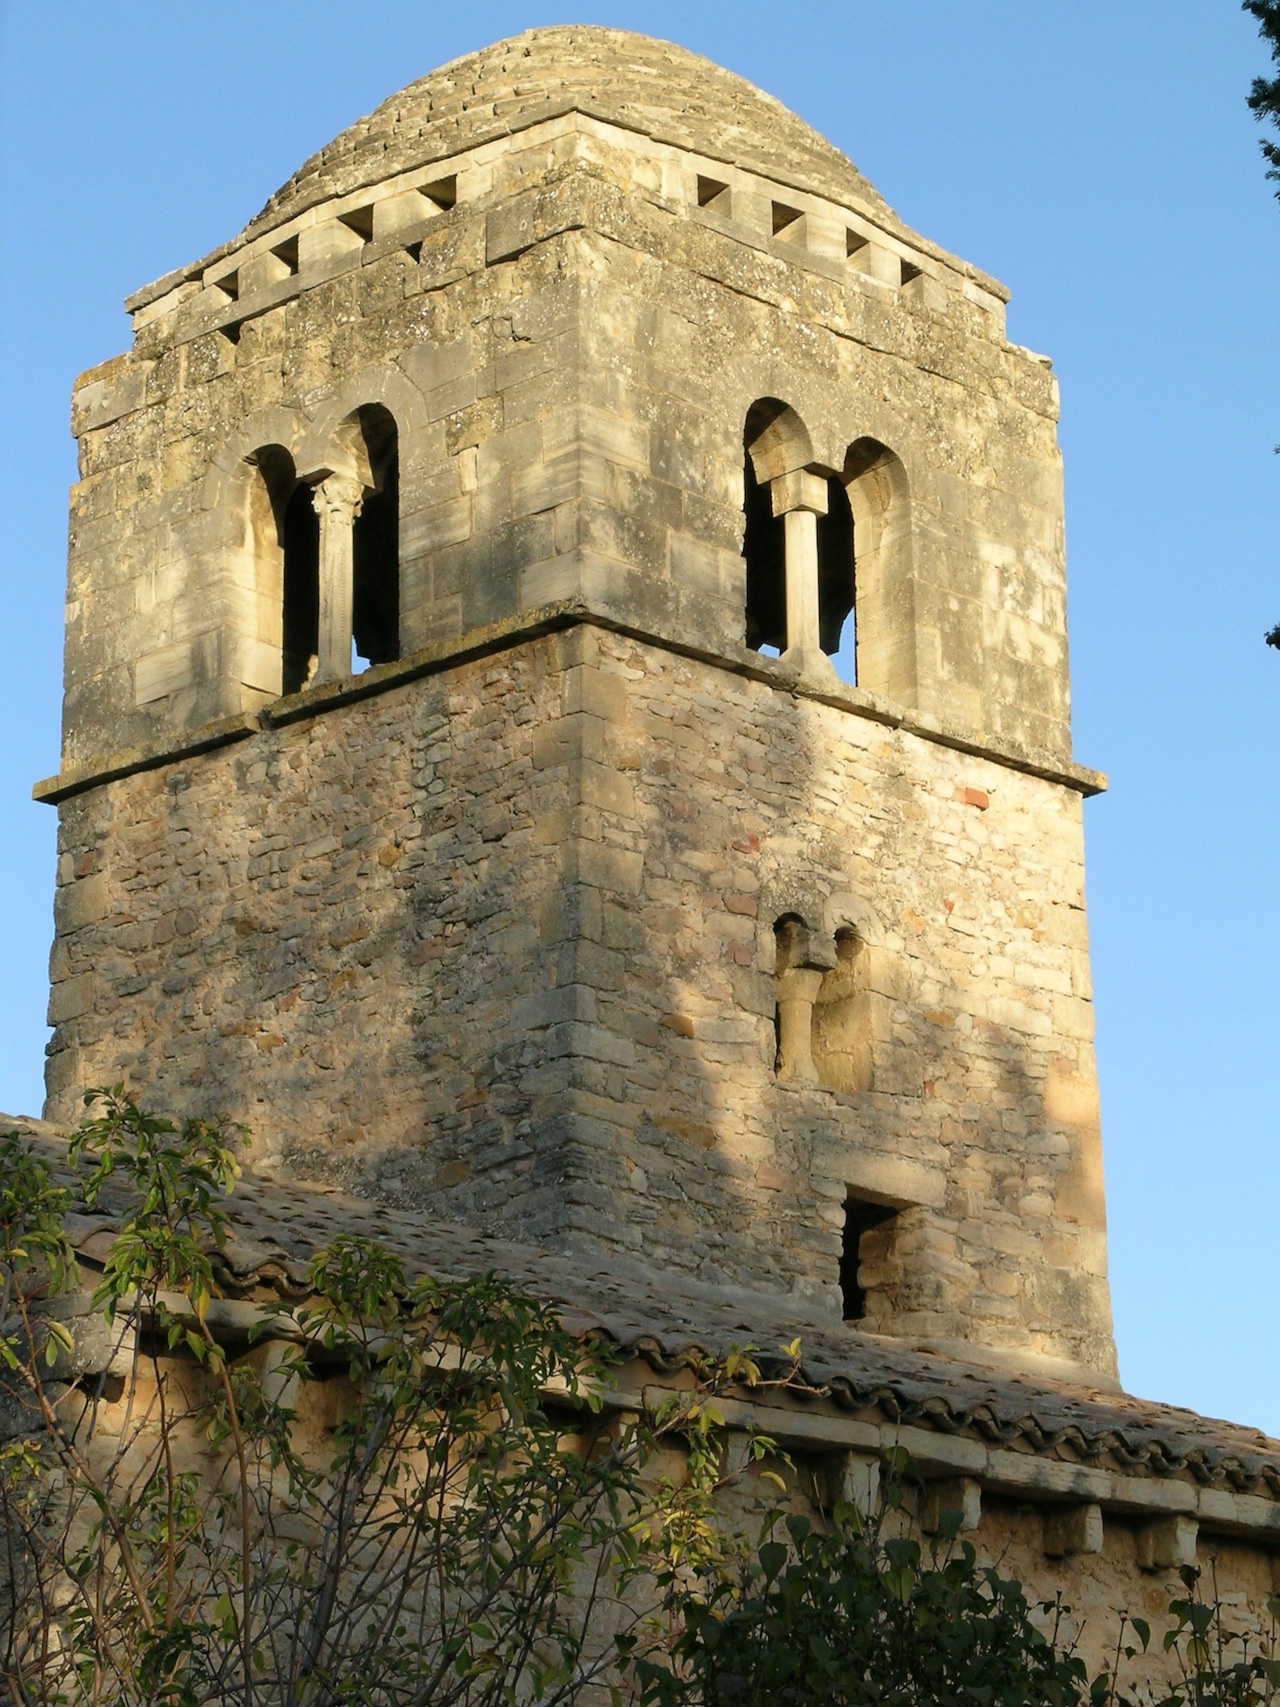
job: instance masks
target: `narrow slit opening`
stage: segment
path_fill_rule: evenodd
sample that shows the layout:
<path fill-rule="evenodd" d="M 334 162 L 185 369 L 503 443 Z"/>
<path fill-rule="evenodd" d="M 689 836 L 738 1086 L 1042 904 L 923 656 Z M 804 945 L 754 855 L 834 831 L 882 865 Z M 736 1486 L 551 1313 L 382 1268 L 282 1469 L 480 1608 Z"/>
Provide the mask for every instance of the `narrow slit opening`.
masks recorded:
<path fill-rule="evenodd" d="M 769 486 L 757 480 L 750 451 L 744 453 L 744 504 L 745 518 L 743 547 L 746 587 L 745 616 L 745 646 L 771 657 L 778 657 L 786 646 L 785 559 L 785 530 L 783 520 L 773 514 Z"/>
<path fill-rule="evenodd" d="M 280 530 L 283 550 L 282 621 L 282 693 L 291 695 L 305 686 L 314 670 L 319 646 L 319 523 L 310 486 L 299 481 L 288 498 Z"/>
<path fill-rule="evenodd" d="M 819 639 L 823 650 L 831 659 L 841 680 L 851 685 L 856 685 L 856 602 L 854 522 L 848 493 L 842 481 L 833 477 L 827 480 L 828 506 L 826 514 L 818 518 Z"/>
<path fill-rule="evenodd" d="M 352 674 L 358 674 L 372 665 L 394 661 L 399 655 L 399 468 L 398 435 L 394 418 L 380 406 L 367 406 L 360 411 L 360 429 L 368 455 L 373 481 L 372 489 L 366 490 L 360 512 L 353 526 L 353 607 Z"/>

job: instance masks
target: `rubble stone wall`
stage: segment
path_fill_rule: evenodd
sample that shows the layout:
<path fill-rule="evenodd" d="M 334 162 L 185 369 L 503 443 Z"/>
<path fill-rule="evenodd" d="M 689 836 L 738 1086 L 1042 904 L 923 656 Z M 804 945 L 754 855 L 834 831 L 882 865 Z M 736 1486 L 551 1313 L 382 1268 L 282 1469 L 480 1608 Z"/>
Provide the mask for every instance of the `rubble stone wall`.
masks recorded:
<path fill-rule="evenodd" d="M 76 796 L 63 805 L 49 1117 L 71 1119 L 80 1088 L 124 1078 L 157 1107 L 246 1119 L 283 1167 L 546 1239 L 607 1245 L 711 1281 L 822 1298 L 833 1311 L 848 1193 L 898 1211 L 862 1264 L 867 1328 L 1111 1368 L 1078 792 L 950 747 L 707 661 L 585 623 Z M 779 1080 L 777 922 L 801 920 L 816 989 L 814 1070 Z"/>

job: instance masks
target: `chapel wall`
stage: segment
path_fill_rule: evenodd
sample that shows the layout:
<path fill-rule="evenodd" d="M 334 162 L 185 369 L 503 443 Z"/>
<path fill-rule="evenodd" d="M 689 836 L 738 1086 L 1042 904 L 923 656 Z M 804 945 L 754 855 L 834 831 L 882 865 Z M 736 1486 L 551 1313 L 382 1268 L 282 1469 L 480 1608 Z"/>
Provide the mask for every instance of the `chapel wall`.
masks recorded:
<path fill-rule="evenodd" d="M 680 1269 L 777 1288 L 765 1265 L 783 1261 L 790 1288 L 830 1301 L 850 1195 L 901 1210 L 893 1240 L 879 1244 L 864 1326 L 879 1332 L 983 1345 L 1112 1371 L 1101 1160 L 1084 903 L 1081 799 L 1075 790 L 951 748 L 636 639 L 584 629 L 575 736 L 600 792 L 579 819 L 580 859 L 603 870 L 599 941 L 582 941 L 580 981 L 595 990 L 596 1029 L 615 1041 L 579 1064 L 594 1101 L 588 1138 L 602 1188 L 627 1206 L 622 1237 Z M 778 920 L 800 919 L 815 980 L 815 1038 L 846 1025 L 811 1071 L 786 1081 L 779 1073 Z M 840 960 L 840 933 L 855 938 L 856 964 Z"/>
<path fill-rule="evenodd" d="M 834 1499 L 841 1498 L 884 1538 L 906 1538 L 919 1544 L 924 1564 L 940 1566 L 966 1546 L 972 1546 L 978 1565 L 1020 1585 L 1036 1625 L 1054 1636 L 1060 1652 L 1079 1655 L 1090 1679 L 1115 1670 L 1120 1644 L 1118 1683 L 1144 1698 L 1185 1684 L 1186 1628 L 1176 1650 L 1164 1648 L 1164 1635 L 1178 1624 L 1169 1603 L 1191 1599 L 1217 1607 L 1224 1635 L 1223 1662 L 1229 1665 L 1252 1653 L 1266 1652 L 1275 1640 L 1274 1600 L 1279 1556 L 1270 1545 L 1274 1512 L 1269 1500 L 1253 1502 L 1259 1521 L 1253 1534 L 1161 1513 L 1195 1508 L 1196 1491 L 1180 1478 L 1149 1477 L 1128 1484 L 1128 1503 L 1071 1500 L 1049 1491 L 1068 1465 L 1051 1454 L 1023 1456 L 1027 1486 L 1019 1493 L 994 1491 L 979 1478 L 953 1478 L 926 1468 L 901 1449 L 877 1456 L 792 1446 L 785 1475 L 788 1504 L 821 1529 L 831 1522 Z M 718 1519 L 728 1532 L 757 1534 L 762 1514 L 777 1507 L 777 1491 L 767 1480 L 767 1463 L 726 1484 L 718 1500 Z M 763 1435 L 787 1424 L 763 1406 L 753 1420 Z M 935 1437 L 940 1456 L 951 1446 L 960 1457 L 973 1442 Z M 940 1518 L 950 1511 L 960 1525 L 951 1539 L 941 1532 Z M 1145 1651 L 1131 1621 L 1144 1619 L 1152 1635 Z M 731 1438 L 729 1452 L 744 1453 L 743 1437 Z"/>

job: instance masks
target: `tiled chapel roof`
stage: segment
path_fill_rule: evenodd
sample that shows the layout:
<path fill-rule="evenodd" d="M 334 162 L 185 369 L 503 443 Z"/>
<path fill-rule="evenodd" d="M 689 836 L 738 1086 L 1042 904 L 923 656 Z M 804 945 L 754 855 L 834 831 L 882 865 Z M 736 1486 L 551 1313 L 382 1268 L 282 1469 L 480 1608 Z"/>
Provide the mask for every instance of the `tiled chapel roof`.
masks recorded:
<path fill-rule="evenodd" d="M 290 1300 L 306 1296 L 308 1260 L 341 1232 L 375 1238 L 401 1256 L 410 1271 L 450 1279 L 493 1271 L 535 1297 L 555 1303 L 575 1332 L 601 1335 L 661 1373 L 737 1346 L 768 1353 L 797 1337 L 802 1343 L 804 1382 L 838 1410 L 1082 1465 L 1153 1477 L 1181 1476 L 1196 1483 L 1280 1500 L 1280 1442 L 1257 1431 L 1163 1404 L 1053 1381 L 1020 1377 L 816 1317 L 803 1306 L 643 1272 L 610 1254 L 593 1257 L 556 1253 L 320 1186 L 272 1180 L 247 1172 L 226 1204 L 233 1232 L 220 1258 L 220 1282 L 229 1296 Z M 127 1200 L 123 1188 L 111 1182 L 91 1212 L 77 1199 L 67 1227 L 79 1255 L 94 1267 L 105 1260 Z M 64 1137 L 44 1122 L 0 1116 L 0 1133 L 18 1129 L 64 1184 L 77 1191 Z"/>

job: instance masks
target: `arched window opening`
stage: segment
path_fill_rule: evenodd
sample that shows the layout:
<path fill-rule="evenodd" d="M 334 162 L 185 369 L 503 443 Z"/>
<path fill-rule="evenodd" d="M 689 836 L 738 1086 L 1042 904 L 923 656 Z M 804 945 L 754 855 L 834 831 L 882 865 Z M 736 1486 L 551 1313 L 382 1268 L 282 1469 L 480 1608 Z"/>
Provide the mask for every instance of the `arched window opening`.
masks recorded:
<path fill-rule="evenodd" d="M 281 692 L 288 695 L 306 687 L 315 669 L 319 645 L 319 520 L 314 506 L 312 488 L 303 482 L 295 482 L 283 512 L 280 529 L 283 554 L 282 615 L 282 669 Z"/>
<path fill-rule="evenodd" d="M 807 466 L 812 456 L 807 430 L 793 408 L 776 398 L 765 398 L 752 403 L 744 425 L 744 531 L 742 551 L 745 569 L 745 645 L 770 656 L 778 656 L 797 640 L 787 634 L 786 525 L 783 515 L 776 515 L 771 483 Z"/>
<path fill-rule="evenodd" d="M 847 492 L 842 481 L 834 477 L 827 480 L 828 505 L 826 514 L 817 518 L 819 640 L 823 651 L 832 659 L 840 679 L 850 684 L 856 683 L 856 585 L 854 519 Z"/>
<path fill-rule="evenodd" d="M 744 498 L 745 520 L 743 550 L 746 578 L 746 646 L 776 658 L 786 647 L 785 540 L 783 517 L 773 515 L 769 486 L 758 481 L 749 448 L 744 455 Z"/>
<path fill-rule="evenodd" d="M 313 669 L 318 645 L 319 573 L 319 522 L 312 502 L 313 488 L 300 480 L 290 451 L 276 444 L 261 447 L 246 459 L 256 473 L 249 487 L 248 542 L 252 560 L 249 603 L 245 607 L 244 635 L 250 643 L 243 654 L 244 682 L 246 689 L 273 697 L 299 691 Z"/>
<path fill-rule="evenodd" d="M 399 657 L 399 494 L 398 435 L 395 420 L 384 407 L 373 405 L 360 408 L 357 419 L 367 458 L 369 479 L 352 532 L 352 673 L 373 665 L 390 662 Z"/>

